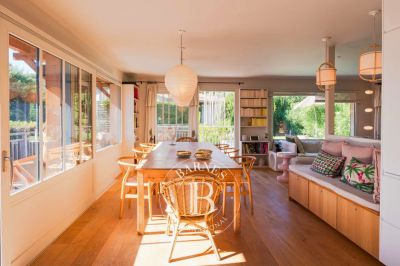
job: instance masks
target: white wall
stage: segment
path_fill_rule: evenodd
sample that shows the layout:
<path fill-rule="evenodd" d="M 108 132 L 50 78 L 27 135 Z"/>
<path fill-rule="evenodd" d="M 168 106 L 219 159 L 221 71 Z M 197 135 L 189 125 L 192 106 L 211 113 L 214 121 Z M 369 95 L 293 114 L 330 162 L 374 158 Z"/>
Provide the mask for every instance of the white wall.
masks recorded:
<path fill-rule="evenodd" d="M 399 253 L 400 239 L 400 174 L 399 153 L 400 149 L 399 130 L 400 104 L 399 106 L 400 90 L 399 86 L 400 82 L 400 15 L 400 1 L 396 0 L 383 0 L 383 7 L 383 71 L 382 104 L 382 167 L 383 171 L 381 185 L 381 210 L 380 217 L 381 221 L 380 240 L 380 260 L 387 265 L 400 265 L 400 257 Z"/>
<path fill-rule="evenodd" d="M 2 265 L 26 265 L 30 262 L 47 246 L 53 241 L 99 197 L 115 182 L 120 170 L 116 162 L 118 157 L 123 153 L 121 143 L 103 149 L 94 153 L 93 159 L 79 165 L 63 173 L 43 181 L 25 190 L 9 196 L 9 173 L 2 174 L 1 186 L 2 192 L 2 215 L 6 217 L 2 220 L 3 240 L 2 245 L 7 247 L 7 252 L 2 255 Z M 92 73 L 94 82 L 96 74 L 108 78 L 117 83 L 121 82 L 120 78 L 111 73 L 119 73 L 116 69 L 107 73 L 92 61 L 82 56 L 79 51 L 73 50 L 59 42 L 56 47 L 47 40 L 59 41 L 54 38 L 0 5 L 0 48 L 2 59 L 7 58 L 8 30 L 17 32 L 20 37 L 80 67 Z M 8 67 L 5 60 L 1 60 L 0 67 L 0 95 L 8 95 Z M 2 106 L 2 114 L 0 127 L 2 132 L 8 132 L 8 106 Z M 133 114 L 133 106 L 123 106 L 126 102 L 123 94 L 121 99 L 123 116 L 124 112 Z M 8 140 L 6 134 L 2 134 L 3 150 L 8 146 Z M 29 25 L 29 31 L 24 27 L 12 21 L 18 21 L 24 25 Z M 14 19 L 7 20 L 2 18 L 5 13 Z M 118 206 L 116 206 L 115 218 L 118 218 Z M 92 118 L 95 124 L 95 111 Z M 93 136 L 96 134 L 94 126 Z M 8 101 L 0 98 L 2 102 Z"/>

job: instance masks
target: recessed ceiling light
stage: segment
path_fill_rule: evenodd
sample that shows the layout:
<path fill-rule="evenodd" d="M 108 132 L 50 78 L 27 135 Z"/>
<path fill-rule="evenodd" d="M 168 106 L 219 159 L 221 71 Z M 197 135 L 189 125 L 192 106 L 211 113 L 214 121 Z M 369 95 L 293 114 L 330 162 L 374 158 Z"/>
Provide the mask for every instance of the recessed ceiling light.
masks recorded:
<path fill-rule="evenodd" d="M 365 108 L 365 112 L 369 113 L 372 112 L 373 112 L 373 108 L 372 108 L 368 107 L 370 108 Z"/>
<path fill-rule="evenodd" d="M 373 130 L 373 126 L 367 125 L 368 126 L 364 126 L 363 129 L 367 131 L 369 131 Z"/>
<path fill-rule="evenodd" d="M 374 93 L 374 91 L 370 89 L 366 89 L 368 90 L 365 90 L 365 94 L 370 95 Z"/>

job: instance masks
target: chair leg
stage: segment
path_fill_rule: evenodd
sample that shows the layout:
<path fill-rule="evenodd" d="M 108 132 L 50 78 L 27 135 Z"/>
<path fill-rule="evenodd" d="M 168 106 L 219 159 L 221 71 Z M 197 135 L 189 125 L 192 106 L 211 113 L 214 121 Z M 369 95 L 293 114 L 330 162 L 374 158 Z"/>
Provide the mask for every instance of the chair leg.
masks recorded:
<path fill-rule="evenodd" d="M 124 198 L 121 198 L 120 201 L 120 210 L 119 219 L 122 219 L 123 215 L 124 207 Z"/>
<path fill-rule="evenodd" d="M 243 198 L 244 206 L 246 206 L 247 208 L 246 199 L 246 195 L 247 194 L 243 193 L 244 197 Z M 241 195 L 244 189 L 245 192 L 245 189 L 243 185 L 241 185 L 240 189 Z"/>
<path fill-rule="evenodd" d="M 121 189 L 120 202 L 120 210 L 119 219 L 122 219 L 124 210 L 125 193 L 125 188 L 123 185 Z"/>
<path fill-rule="evenodd" d="M 252 190 L 251 183 L 248 183 L 248 192 L 250 203 L 251 212 L 252 216 L 254 214 L 253 199 Z"/>
<path fill-rule="evenodd" d="M 149 183 L 148 186 L 148 202 L 149 216 L 149 220 L 152 220 L 152 183 Z"/>
<path fill-rule="evenodd" d="M 222 197 L 223 197 L 222 201 L 223 199 L 222 204 L 222 215 L 225 216 L 225 212 L 226 200 L 226 195 L 227 191 L 226 190 L 227 188 L 226 183 L 223 183 L 223 192 Z"/>
<path fill-rule="evenodd" d="M 179 224 L 180 226 L 179 221 L 178 223 L 174 231 L 174 232 L 171 244 L 170 253 L 169 257 L 168 262 L 171 262 L 173 253 L 175 246 L 177 237 L 179 233 Z"/>
<path fill-rule="evenodd" d="M 167 225 L 165 234 L 169 236 L 170 236 L 170 234 L 171 220 L 170 215 L 167 214 Z"/>
<path fill-rule="evenodd" d="M 217 248 L 214 241 L 211 233 L 209 229 L 208 230 L 207 228 L 206 233 L 211 243 L 213 251 L 214 249 L 214 253 L 215 253 L 218 260 L 221 260 L 221 258 Z"/>

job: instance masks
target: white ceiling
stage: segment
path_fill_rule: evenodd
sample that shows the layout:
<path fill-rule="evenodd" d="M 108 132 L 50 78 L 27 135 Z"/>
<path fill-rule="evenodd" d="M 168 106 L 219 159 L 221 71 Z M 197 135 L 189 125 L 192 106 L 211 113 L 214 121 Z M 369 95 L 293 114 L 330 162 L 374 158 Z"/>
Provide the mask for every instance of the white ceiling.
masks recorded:
<path fill-rule="evenodd" d="M 187 48 L 184 52 L 185 63 L 194 69 L 200 76 L 217 77 L 284 76 L 313 76 L 318 65 L 323 62 L 324 53 L 321 37 L 332 36 L 337 48 L 336 64 L 339 75 L 357 75 L 358 54 L 370 43 L 372 20 L 367 14 L 369 10 L 381 9 L 381 0 L 203 0 L 199 1 L 181 0 L 113 0 L 71 0 L 65 1 L 43 0 L 29 0 L 72 32 L 85 43 L 107 58 L 123 72 L 162 75 L 171 67 L 179 62 L 179 48 L 178 29 L 185 29 L 184 44 Z"/>

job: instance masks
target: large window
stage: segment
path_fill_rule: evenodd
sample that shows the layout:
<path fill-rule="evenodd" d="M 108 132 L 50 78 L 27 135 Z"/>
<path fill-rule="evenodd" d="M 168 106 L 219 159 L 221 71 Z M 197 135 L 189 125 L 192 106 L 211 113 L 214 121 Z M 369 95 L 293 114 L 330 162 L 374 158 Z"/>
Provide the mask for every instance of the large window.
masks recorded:
<path fill-rule="evenodd" d="M 234 106 L 235 92 L 231 91 L 201 91 L 199 94 L 199 117 L 200 121 L 199 126 L 199 141 L 204 141 L 214 143 L 226 143 L 234 146 L 235 142 L 234 127 Z"/>
<path fill-rule="evenodd" d="M 10 143 L 10 156 L 14 163 L 12 182 L 12 190 L 14 191 L 28 186 L 33 184 L 39 180 L 39 133 L 39 55 L 39 49 L 11 35 L 9 41 L 9 113 Z"/>
<path fill-rule="evenodd" d="M 174 102 L 172 98 L 166 93 L 158 93 L 156 98 L 157 102 L 157 128 L 156 137 L 157 141 L 169 140 L 185 136 L 189 136 L 189 127 L 188 123 L 189 107 L 177 107 Z"/>
<path fill-rule="evenodd" d="M 10 156 L 13 161 L 12 182 L 12 192 L 16 191 L 58 174 L 92 157 L 92 75 L 85 71 L 65 62 L 65 70 L 63 60 L 45 51 L 39 54 L 40 49 L 11 35 L 9 39 L 9 98 Z M 65 74 L 65 83 L 62 81 Z"/>
<path fill-rule="evenodd" d="M 62 148 L 63 144 L 62 101 L 63 103 L 62 90 L 62 60 L 46 52 L 43 52 L 43 64 L 42 62 L 43 69 L 42 74 L 43 78 L 42 95 L 43 117 L 43 124 L 42 128 L 43 134 L 43 163 L 44 177 L 49 177 L 61 172 L 63 169 L 63 152 Z"/>
<path fill-rule="evenodd" d="M 69 169 L 80 163 L 80 153 L 81 155 L 80 146 L 80 104 L 79 73 L 79 68 L 68 63 L 65 63 L 65 107 L 66 119 L 65 138 L 66 142 L 65 163 L 66 169 Z"/>
<path fill-rule="evenodd" d="M 301 136 L 305 138 L 325 138 L 325 104 L 324 97 L 319 95 L 314 96 L 274 96 L 273 99 L 274 112 L 273 117 L 273 133 L 275 138 L 283 138 L 285 134 Z M 350 102 L 341 102 L 337 101 L 335 104 L 335 135 L 350 136 L 354 126 L 354 116 L 353 112 L 354 108 L 354 103 Z"/>
<path fill-rule="evenodd" d="M 121 92 L 120 87 L 99 78 L 97 78 L 96 81 L 96 148 L 100 149 L 120 142 L 121 122 Z"/>

